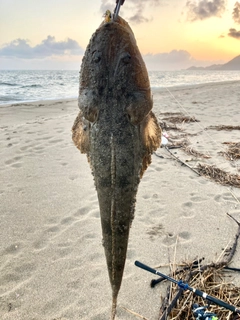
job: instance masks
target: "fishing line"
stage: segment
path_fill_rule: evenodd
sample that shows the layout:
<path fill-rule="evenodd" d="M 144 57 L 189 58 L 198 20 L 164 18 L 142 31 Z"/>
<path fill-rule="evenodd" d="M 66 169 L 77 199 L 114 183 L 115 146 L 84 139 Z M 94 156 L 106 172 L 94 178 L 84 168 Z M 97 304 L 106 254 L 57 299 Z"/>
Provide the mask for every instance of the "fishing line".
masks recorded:
<path fill-rule="evenodd" d="M 170 90 L 166 87 L 165 88 L 166 90 L 171 96 L 175 101 L 181 110 L 183 110 L 190 118 L 191 116 L 187 110 L 184 107 L 176 98 Z M 205 135 L 206 132 L 206 135 L 210 138 L 208 139 L 213 142 L 218 145 L 216 146 L 222 147 L 221 144 L 214 139 L 212 137 L 206 130 L 206 129 L 197 122 L 198 123 L 196 123 Z M 237 202 L 240 203 L 237 197 L 230 188 L 226 187 L 227 189 L 232 195 Z M 234 160 L 231 160 L 234 165 L 236 166 L 236 160 L 232 159 Z M 224 202 L 227 204 L 227 202 L 223 197 Z M 221 164 L 224 163 L 223 161 Z M 226 154 L 228 154 L 227 151 Z M 229 157 L 231 158 L 230 155 Z"/>
<path fill-rule="evenodd" d="M 180 108 L 181 109 L 190 117 L 192 116 L 189 113 L 184 107 L 176 98 L 170 90 L 166 87 L 165 86 L 166 91 L 170 94 Z M 198 121 L 197 124 L 202 131 L 208 136 L 211 141 L 222 147 L 220 143 L 213 139 L 213 137 L 207 132 L 205 128 L 200 125 Z M 233 163 L 237 163 L 236 162 L 233 158 Z M 230 155 L 229 157 L 231 158 Z"/>

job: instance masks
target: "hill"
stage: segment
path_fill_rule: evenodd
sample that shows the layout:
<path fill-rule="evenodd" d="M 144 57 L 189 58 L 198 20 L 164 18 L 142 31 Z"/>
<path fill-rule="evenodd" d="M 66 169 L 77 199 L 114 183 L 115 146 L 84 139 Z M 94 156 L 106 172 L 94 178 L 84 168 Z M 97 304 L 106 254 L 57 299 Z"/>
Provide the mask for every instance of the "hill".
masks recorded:
<path fill-rule="evenodd" d="M 193 66 L 187 69 L 188 70 L 240 70 L 240 55 L 238 56 L 237 56 L 228 62 L 224 64 L 216 64 L 206 67 L 197 67 Z"/>

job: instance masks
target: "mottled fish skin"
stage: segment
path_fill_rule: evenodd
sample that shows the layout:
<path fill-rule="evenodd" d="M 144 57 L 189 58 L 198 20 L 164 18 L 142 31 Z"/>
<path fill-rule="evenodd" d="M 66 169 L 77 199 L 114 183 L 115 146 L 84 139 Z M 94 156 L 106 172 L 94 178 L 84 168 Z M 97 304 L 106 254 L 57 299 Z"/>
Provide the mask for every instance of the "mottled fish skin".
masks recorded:
<path fill-rule="evenodd" d="M 138 185 L 143 173 L 151 161 L 151 153 L 159 147 L 161 140 L 161 131 L 156 118 L 151 110 L 153 104 L 149 80 L 146 68 L 138 48 L 132 31 L 126 21 L 119 17 L 114 21 L 107 23 L 102 23 L 93 35 L 87 48 L 82 63 L 80 75 L 79 102 L 80 112 L 74 123 L 72 130 L 72 137 L 75 144 L 82 153 L 86 153 L 91 167 L 98 196 L 100 210 L 103 240 L 113 298 L 112 320 L 115 316 L 117 297 L 121 284 L 126 257 L 130 226 L 134 216 L 134 210 Z"/>

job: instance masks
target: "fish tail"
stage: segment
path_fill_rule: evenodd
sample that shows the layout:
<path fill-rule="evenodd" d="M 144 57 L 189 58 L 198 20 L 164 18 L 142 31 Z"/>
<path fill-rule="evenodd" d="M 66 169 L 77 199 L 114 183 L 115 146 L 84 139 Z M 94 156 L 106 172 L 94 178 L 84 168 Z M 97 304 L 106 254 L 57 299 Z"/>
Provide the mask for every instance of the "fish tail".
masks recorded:
<path fill-rule="evenodd" d="M 110 140 L 111 152 L 111 192 L 112 190 L 111 197 L 111 221 L 112 243 L 112 283 L 116 282 L 115 281 L 116 275 L 116 251 L 115 253 L 116 247 L 116 236 L 115 232 L 116 230 L 115 226 L 116 222 L 116 156 L 114 138 L 112 133 Z M 117 301 L 118 289 L 116 289 L 114 285 L 112 288 L 113 292 L 112 291 L 113 296 L 112 301 L 112 319 L 114 319 L 116 312 Z"/>
<path fill-rule="evenodd" d="M 111 320 L 114 320 L 115 318 L 116 313 L 117 301 L 117 297 L 114 297 L 113 295 L 112 303 L 112 307 Z"/>

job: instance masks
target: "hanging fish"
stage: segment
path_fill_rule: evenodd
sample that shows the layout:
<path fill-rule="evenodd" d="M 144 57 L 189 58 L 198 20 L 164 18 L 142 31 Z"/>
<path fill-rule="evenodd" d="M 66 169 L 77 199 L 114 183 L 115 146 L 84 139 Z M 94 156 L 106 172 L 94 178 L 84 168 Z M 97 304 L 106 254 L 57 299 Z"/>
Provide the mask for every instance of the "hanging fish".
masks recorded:
<path fill-rule="evenodd" d="M 81 152 L 87 154 L 94 178 L 99 202 L 103 240 L 110 282 L 112 289 L 112 320 L 115 316 L 117 299 L 122 280 L 126 257 L 130 227 L 133 219 L 137 190 L 140 179 L 151 162 L 151 153 L 160 146 L 161 138 L 161 131 L 156 118 L 151 110 L 153 105 L 148 74 L 131 29 L 125 20 L 118 16 L 113 20 L 107 20 L 103 22 L 93 35 L 88 45 L 81 65 L 79 95 L 78 102 L 80 110 L 72 129 L 72 139 Z"/>

